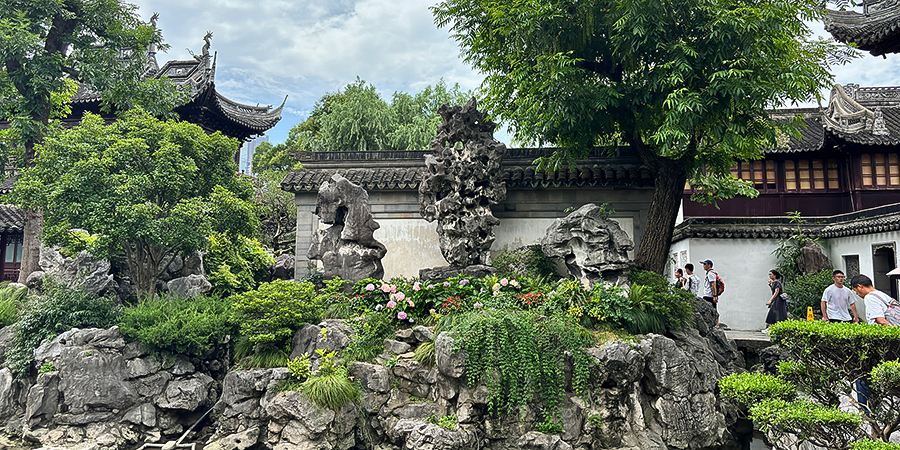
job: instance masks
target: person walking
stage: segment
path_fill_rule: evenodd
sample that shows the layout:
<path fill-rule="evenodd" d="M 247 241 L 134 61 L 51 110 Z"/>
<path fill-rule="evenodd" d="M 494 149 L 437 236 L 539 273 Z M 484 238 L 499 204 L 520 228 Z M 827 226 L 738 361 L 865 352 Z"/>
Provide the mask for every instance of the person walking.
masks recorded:
<path fill-rule="evenodd" d="M 869 325 L 880 325 L 891 326 L 886 317 L 890 308 L 895 308 L 897 302 L 888 295 L 874 288 L 871 279 L 867 276 L 862 274 L 858 274 L 851 277 L 850 287 L 858 296 L 863 298 L 866 309 L 866 320 Z M 857 397 L 859 405 L 865 415 L 869 417 L 868 398 L 873 394 L 868 387 L 865 374 L 855 380 L 854 387 L 857 393 Z"/>
<path fill-rule="evenodd" d="M 705 260 L 700 262 L 706 272 L 704 280 L 704 292 L 703 299 L 710 303 L 714 309 L 717 309 L 718 298 L 719 294 L 716 281 L 717 279 L 717 274 L 713 269 L 713 262 L 710 260 Z M 719 327 L 718 314 L 717 316 L 716 327 Z"/>
<path fill-rule="evenodd" d="M 686 274 L 685 277 L 685 282 L 684 289 L 697 297 L 701 296 L 699 291 L 701 282 L 699 277 L 694 273 L 694 265 L 691 263 L 687 263 L 684 268 Z"/>
<path fill-rule="evenodd" d="M 840 270 L 834 270 L 832 279 L 835 283 L 826 288 L 821 299 L 821 304 L 822 320 L 832 322 L 849 322 L 858 323 L 859 319 L 856 306 L 856 297 L 850 289 L 844 285 L 845 277 L 844 273 Z M 848 312 L 848 308 L 852 313 L 852 319 Z"/>
<path fill-rule="evenodd" d="M 776 323 L 787 319 L 786 301 L 782 296 L 784 289 L 781 280 L 781 275 L 775 268 L 768 272 L 769 279 L 768 283 L 772 294 L 767 304 L 769 310 L 766 319 L 767 328 Z"/>

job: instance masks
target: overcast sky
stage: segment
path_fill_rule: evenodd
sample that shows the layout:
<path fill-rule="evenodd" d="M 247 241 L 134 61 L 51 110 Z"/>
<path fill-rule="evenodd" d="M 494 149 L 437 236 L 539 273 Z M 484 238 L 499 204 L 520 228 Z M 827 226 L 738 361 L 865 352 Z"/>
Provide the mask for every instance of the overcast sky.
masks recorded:
<path fill-rule="evenodd" d="M 153 12 L 160 12 L 159 26 L 170 49 L 157 57 L 160 64 L 172 59 L 190 59 L 187 47 L 199 55 L 207 29 L 213 32 L 211 51 L 218 53 L 216 80 L 217 90 L 232 100 L 253 105 L 279 105 L 285 96 L 289 96 L 281 123 L 267 133 L 272 143 L 282 142 L 292 126 L 304 120 L 317 100 L 325 93 L 338 91 L 358 77 L 375 85 L 388 102 L 394 91 L 417 92 L 443 77 L 449 84 L 458 83 L 464 89 L 475 89 L 483 78 L 460 60 L 458 47 L 446 29 L 437 29 L 429 8 L 436 0 L 130 0 L 138 5 L 143 19 L 148 21 Z M 836 82 L 875 86 L 900 85 L 900 60 L 897 55 L 876 58 L 867 54 L 849 65 L 835 68 Z M 821 24 L 813 24 L 814 34 L 826 35 Z M 508 141 L 508 136 L 497 136 L 501 140 Z"/>

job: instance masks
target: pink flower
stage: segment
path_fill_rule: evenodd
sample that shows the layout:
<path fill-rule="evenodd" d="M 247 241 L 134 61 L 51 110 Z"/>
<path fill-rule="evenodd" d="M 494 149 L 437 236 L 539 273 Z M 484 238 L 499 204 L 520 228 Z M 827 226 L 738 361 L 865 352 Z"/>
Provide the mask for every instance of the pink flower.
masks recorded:
<path fill-rule="evenodd" d="M 407 300 L 409 307 L 414 307 L 415 305 L 412 299 L 407 299 Z"/>
<path fill-rule="evenodd" d="M 405 319 L 409 316 L 404 312 L 402 311 L 398 313 L 397 318 L 403 320 L 401 319 Z"/>
<path fill-rule="evenodd" d="M 426 288 L 426 290 L 431 290 L 435 288 L 435 286 L 433 285 L 428 285 Z"/>
<path fill-rule="evenodd" d="M 391 285 L 390 287 L 390 291 L 391 293 L 395 293 L 397 290 L 397 289 L 395 285 Z"/>
<path fill-rule="evenodd" d="M 413 286 L 413 290 L 416 291 L 420 291 L 421 289 L 420 283 L 417 281 L 416 281 Z"/>
<path fill-rule="evenodd" d="M 443 285 L 445 287 L 449 287 L 450 285 L 450 283 L 448 282 L 444 282 Z"/>
<path fill-rule="evenodd" d="M 505 278 L 504 278 L 500 280 L 500 284 L 503 286 L 507 286 L 509 283 L 509 281 Z"/>
<path fill-rule="evenodd" d="M 483 304 L 481 302 L 477 302 L 473 305 L 475 308 L 479 308 L 483 307 Z"/>
<path fill-rule="evenodd" d="M 391 292 L 391 289 L 389 285 L 385 284 L 384 283 L 381 287 L 381 290 L 385 293 Z"/>
<path fill-rule="evenodd" d="M 374 285 L 370 283 L 371 284 L 366 285 L 365 290 L 369 291 L 373 291 L 375 289 Z"/>
<path fill-rule="evenodd" d="M 401 291 L 394 294 L 392 294 L 396 300 L 396 301 L 400 302 L 406 299 L 406 298 L 405 294 Z"/>
<path fill-rule="evenodd" d="M 469 283 L 469 280 L 465 279 L 464 279 L 459 282 L 460 287 L 461 286 L 464 286 Z"/>
<path fill-rule="evenodd" d="M 392 300 L 391 300 L 385 305 L 389 308 L 392 309 L 396 307 L 397 305 L 397 303 Z"/>

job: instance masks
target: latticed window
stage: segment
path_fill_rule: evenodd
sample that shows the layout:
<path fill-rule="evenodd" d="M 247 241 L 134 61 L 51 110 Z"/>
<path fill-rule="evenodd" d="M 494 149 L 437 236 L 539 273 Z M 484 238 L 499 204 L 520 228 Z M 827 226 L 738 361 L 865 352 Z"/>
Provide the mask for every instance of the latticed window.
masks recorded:
<path fill-rule="evenodd" d="M 789 191 L 830 190 L 836 190 L 840 189 L 840 181 L 838 165 L 836 159 L 829 159 L 825 160 L 817 159 L 815 160 L 789 160 L 785 161 L 785 189 Z"/>
<path fill-rule="evenodd" d="M 776 190 L 776 170 L 774 161 L 750 161 L 748 162 L 740 162 L 731 168 L 731 174 L 737 178 L 745 181 L 749 181 L 753 183 L 754 188 L 761 191 Z"/>
<path fill-rule="evenodd" d="M 861 155 L 862 185 L 866 187 L 900 187 L 900 161 L 896 152 L 889 154 L 865 154 Z"/>

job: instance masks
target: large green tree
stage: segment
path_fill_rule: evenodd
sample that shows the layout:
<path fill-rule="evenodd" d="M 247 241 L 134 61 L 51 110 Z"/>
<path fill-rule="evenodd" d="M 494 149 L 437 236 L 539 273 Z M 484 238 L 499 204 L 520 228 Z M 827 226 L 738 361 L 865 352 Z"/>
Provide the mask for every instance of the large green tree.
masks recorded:
<path fill-rule="evenodd" d="M 184 254 L 206 247 L 208 236 L 215 232 L 253 236 L 259 224 L 250 201 L 253 191 L 250 182 L 236 174 L 237 166 L 233 159 L 238 143 L 218 133 L 208 135 L 197 125 L 172 120 L 161 121 L 140 110 L 134 110 L 107 126 L 99 116 L 87 114 L 78 127 L 52 133 L 39 146 L 34 165 L 21 171 L 11 197 L 20 207 L 44 210 L 45 216 L 43 240 L 49 244 L 82 245 L 95 256 L 105 257 L 124 253 L 133 281 L 141 295 L 152 294 L 161 271 L 160 262 L 167 256 L 176 252 Z M 71 229 L 82 229 L 93 235 L 92 239 L 77 241 Z"/>
<path fill-rule="evenodd" d="M 643 238 L 636 256 L 636 266 L 662 272 L 686 180 L 702 191 L 706 202 L 741 194 L 756 195 L 751 186 L 731 177 L 728 168 L 736 161 L 762 158 L 762 148 L 774 147 L 782 132 L 795 134 L 799 121 L 777 122 L 769 110 L 819 96 L 820 89 L 833 81 L 826 61 L 843 62 L 853 54 L 837 44 L 809 38 L 807 22 L 821 19 L 825 12 L 823 0 L 524 0 L 513 2 L 498 0 L 445 0 L 432 8 L 438 25 L 448 27 L 461 46 L 466 61 L 485 75 L 484 88 L 488 109 L 511 124 L 518 140 L 539 144 L 549 143 L 567 148 L 554 162 L 599 145 L 614 151 L 618 145 L 630 145 L 654 174 L 655 189 Z"/>
<path fill-rule="evenodd" d="M 6 167 L 11 160 L 19 167 L 29 167 L 35 156 L 36 148 L 51 127 L 54 114 L 64 115 L 68 112 L 65 106 L 79 84 L 101 93 L 108 109 L 121 109 L 138 105 L 161 114 L 167 112 L 183 97 L 166 80 L 140 80 L 146 64 L 145 52 L 152 45 L 160 45 L 161 36 L 156 27 L 140 22 L 135 5 L 118 0 L 0 0 L 0 119 L 8 121 L 11 126 L 0 134 L 0 167 Z M 28 210 L 26 214 L 24 252 L 20 275 L 20 282 L 33 270 L 37 270 L 38 248 L 36 237 L 41 227 L 40 211 Z"/>

